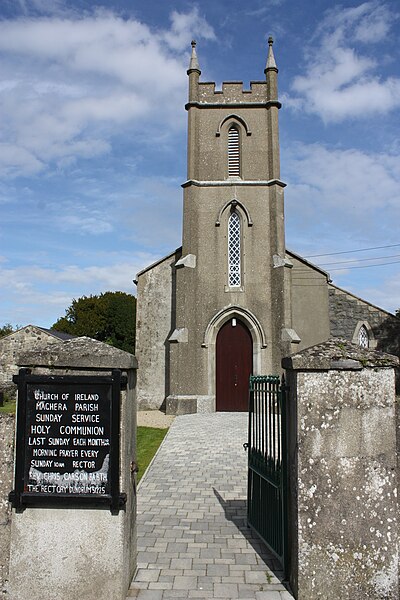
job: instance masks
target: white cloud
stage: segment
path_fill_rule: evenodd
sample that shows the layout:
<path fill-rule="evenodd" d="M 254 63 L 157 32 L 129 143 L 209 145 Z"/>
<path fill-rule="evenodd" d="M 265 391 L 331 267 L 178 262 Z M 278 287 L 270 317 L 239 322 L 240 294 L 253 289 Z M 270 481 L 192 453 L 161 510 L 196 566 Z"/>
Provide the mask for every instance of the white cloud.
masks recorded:
<path fill-rule="evenodd" d="M 127 194 L 118 206 L 118 219 L 129 232 L 129 237 L 145 247 L 161 249 L 167 253 L 181 244 L 182 210 L 182 193 L 178 182 L 172 179 L 152 178 L 146 178 L 136 181 L 134 194 Z"/>
<path fill-rule="evenodd" d="M 292 85 L 294 96 L 287 96 L 286 102 L 289 107 L 317 114 L 326 122 L 338 122 L 350 118 L 365 118 L 375 114 L 384 113 L 400 107 L 400 77 L 380 76 L 379 69 L 383 60 L 373 49 L 373 45 L 384 40 L 388 34 L 393 23 L 399 17 L 385 5 L 372 0 L 352 8 L 336 7 L 328 12 L 306 50 L 306 63 L 305 74 L 295 78 Z"/>
<path fill-rule="evenodd" d="M 114 290 L 132 290 L 132 280 L 139 271 L 149 264 L 159 259 L 158 255 L 145 252 L 137 252 L 129 262 L 123 254 L 121 260 L 114 256 L 115 262 L 111 264 L 81 266 L 74 264 L 61 265 L 58 269 L 34 265 L 11 268 L 0 267 L 0 285 L 10 287 L 19 293 L 24 292 L 30 294 L 35 290 L 39 291 L 42 283 L 52 283 L 54 291 L 59 286 L 76 286 L 80 295 L 97 293 L 101 291 Z"/>
<path fill-rule="evenodd" d="M 0 287 L 9 289 L 8 304 L 3 306 L 2 318 L 4 322 L 12 322 L 17 321 L 24 325 L 28 323 L 49 326 L 64 314 L 65 309 L 71 304 L 73 298 L 78 298 L 84 295 L 97 294 L 107 291 L 125 291 L 129 293 L 135 293 L 135 288 L 133 282 L 137 272 L 158 259 L 157 254 L 138 252 L 128 262 L 125 255 L 121 254 L 121 259 L 114 255 L 115 262 L 104 266 L 92 265 L 82 267 L 74 264 L 62 266 L 58 268 L 48 268 L 37 266 L 6 268 L 2 266 L 0 260 Z M 51 282 L 51 291 L 47 288 Z"/>
<path fill-rule="evenodd" d="M 298 252 L 328 272 L 338 285 L 391 312 L 400 307 L 400 287 L 399 264 L 383 264 L 398 261 L 399 248 L 383 248 L 367 252 L 353 252 L 357 250 L 399 243 L 397 224 L 400 220 L 400 156 L 386 153 L 368 152 L 352 149 L 334 148 L 321 144 L 306 144 L 297 142 L 282 150 L 288 187 L 285 191 L 286 209 L 286 235 L 288 248 Z M 322 256 L 322 254 L 346 251 L 346 254 Z"/>
<path fill-rule="evenodd" d="M 95 10 L 91 14 L 38 17 L 30 16 L 17 19 L 0 21 L 0 50 L 2 57 L 0 68 L 0 109 L 4 126 L 0 135 L 0 172 L 7 176 L 22 175 L 40 172 L 54 162 L 63 165 L 81 157 L 89 158 L 109 151 L 112 136 L 133 127 L 144 130 L 149 123 L 162 123 L 166 131 L 184 126 L 184 117 L 180 110 L 186 95 L 186 69 L 190 50 L 189 41 L 194 35 L 209 40 L 215 39 L 213 29 L 195 8 L 185 13 L 172 12 L 170 27 L 154 31 L 148 26 L 132 18 L 124 19 L 111 11 Z M 33 3 L 38 9 L 47 2 L 37 0 Z M 31 3 L 26 3 L 26 11 L 30 14 Z"/>
<path fill-rule="evenodd" d="M 400 221 L 400 156 L 378 153 L 368 153 L 353 149 L 330 148 L 320 144 L 309 145 L 298 143 L 283 151 L 289 185 L 286 194 L 289 209 L 287 213 L 289 222 L 300 224 L 303 231 L 318 230 L 323 237 L 325 231 L 351 231 L 354 237 L 375 236 L 375 239 L 387 239 L 389 235 L 397 235 L 392 223 Z"/>
<path fill-rule="evenodd" d="M 6 143 L 0 143 L 0 173 L 4 176 L 9 176 L 18 175 L 22 170 L 26 175 L 30 175 L 39 172 L 45 164 L 40 160 L 31 152 L 25 148 L 21 147 L 16 144 Z"/>
<path fill-rule="evenodd" d="M 363 290 L 364 297 L 368 298 L 370 302 L 378 306 L 385 306 L 388 311 L 394 312 L 400 309 L 400 273 L 397 272 L 384 280 L 379 288 L 371 286 L 366 286 Z"/>
<path fill-rule="evenodd" d="M 196 31 L 198 36 L 201 32 L 202 39 L 215 40 L 215 34 L 213 29 L 208 23 L 205 18 L 200 15 L 198 7 L 194 7 L 189 13 L 180 13 L 174 10 L 171 15 L 171 30 L 165 34 L 164 38 L 171 48 L 175 50 L 182 50 L 186 48 L 192 39 L 192 31 Z"/>
<path fill-rule="evenodd" d="M 20 10 L 24 15 L 28 15 L 33 13 L 46 14 L 63 14 L 67 12 L 67 8 L 65 7 L 64 0 L 2 0 L 11 5 L 14 4 L 17 4 Z"/>
<path fill-rule="evenodd" d="M 52 283 L 56 285 L 63 284 L 84 285 L 84 290 L 91 290 L 90 292 L 84 291 L 81 293 L 95 293 L 99 288 L 103 289 L 106 285 L 106 289 L 131 289 L 132 280 L 136 273 L 134 270 L 134 262 L 129 263 L 123 262 L 111 265 L 99 266 L 96 265 L 83 267 L 76 265 L 66 265 L 58 269 L 48 269 L 41 267 L 30 267 L 31 276 L 29 281 Z"/>
<path fill-rule="evenodd" d="M 328 10 L 317 31 L 317 35 L 323 33 L 328 34 L 341 41 L 348 32 L 349 28 L 354 27 L 355 38 L 367 43 L 373 43 L 381 41 L 387 34 L 390 28 L 394 15 L 387 4 L 374 0 L 369 0 L 359 5 L 348 8 L 344 8 L 340 5 Z"/>
<path fill-rule="evenodd" d="M 97 235 L 110 232 L 113 230 L 112 224 L 99 217 L 93 216 L 85 216 L 74 214 L 70 214 L 68 215 L 60 216 L 58 219 L 58 224 L 62 232 L 63 231 L 73 231 L 74 233 L 79 232 L 84 234 L 87 233 Z"/>
<path fill-rule="evenodd" d="M 259 7 L 250 9 L 246 9 L 245 14 L 250 17 L 261 18 L 265 16 L 269 16 L 270 18 L 271 7 L 279 6 L 285 2 L 285 0 L 264 0 Z"/>

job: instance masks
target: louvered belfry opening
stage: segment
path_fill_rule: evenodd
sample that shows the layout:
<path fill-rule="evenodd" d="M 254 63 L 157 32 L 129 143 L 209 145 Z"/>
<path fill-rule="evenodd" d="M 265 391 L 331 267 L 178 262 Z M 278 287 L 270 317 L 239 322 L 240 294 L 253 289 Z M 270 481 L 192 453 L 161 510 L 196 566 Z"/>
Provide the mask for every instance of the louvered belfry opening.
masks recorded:
<path fill-rule="evenodd" d="M 239 132 L 236 126 L 231 126 L 228 131 L 228 177 L 240 177 L 240 162 L 239 139 Z"/>

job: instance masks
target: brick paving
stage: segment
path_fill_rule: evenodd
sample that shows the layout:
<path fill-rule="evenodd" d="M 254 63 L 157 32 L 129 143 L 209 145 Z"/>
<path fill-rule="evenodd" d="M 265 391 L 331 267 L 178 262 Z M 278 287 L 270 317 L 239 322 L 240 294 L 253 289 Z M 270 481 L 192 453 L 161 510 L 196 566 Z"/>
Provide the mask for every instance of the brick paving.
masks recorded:
<path fill-rule="evenodd" d="M 204 414 L 186 415 L 176 418 L 152 465 L 141 482 L 138 494 L 138 568 L 127 597 L 142 600 L 196 599 L 289 600 L 293 598 L 281 582 L 282 574 L 279 570 L 279 563 L 267 552 L 265 547 L 246 525 L 247 457 L 242 445 L 247 439 L 247 415 L 243 413 L 218 413 L 208 415 Z"/>

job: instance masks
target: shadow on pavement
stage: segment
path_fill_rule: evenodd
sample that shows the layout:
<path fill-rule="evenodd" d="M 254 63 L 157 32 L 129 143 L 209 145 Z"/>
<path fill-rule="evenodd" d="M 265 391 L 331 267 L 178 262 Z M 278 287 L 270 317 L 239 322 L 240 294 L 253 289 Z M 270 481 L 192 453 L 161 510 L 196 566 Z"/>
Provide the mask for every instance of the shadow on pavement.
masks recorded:
<path fill-rule="evenodd" d="M 226 519 L 232 522 L 247 541 L 276 578 L 290 591 L 290 589 L 287 584 L 283 579 L 284 574 L 280 563 L 272 553 L 267 548 L 263 542 L 247 524 L 247 501 L 243 499 L 241 500 L 225 500 L 217 490 L 213 486 L 213 492 L 223 509 L 225 514 Z"/>

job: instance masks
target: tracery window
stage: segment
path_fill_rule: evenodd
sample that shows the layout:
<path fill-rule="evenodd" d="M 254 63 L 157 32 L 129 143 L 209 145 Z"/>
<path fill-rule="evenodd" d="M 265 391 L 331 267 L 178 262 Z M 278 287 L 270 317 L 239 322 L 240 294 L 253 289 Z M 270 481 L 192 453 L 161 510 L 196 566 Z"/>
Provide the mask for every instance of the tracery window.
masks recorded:
<path fill-rule="evenodd" d="M 230 287 L 240 287 L 241 283 L 241 222 L 239 214 L 235 211 L 231 213 L 228 222 L 228 283 Z"/>
<path fill-rule="evenodd" d="M 232 125 L 228 131 L 228 177 L 240 177 L 240 164 L 239 131 L 236 126 Z"/>
<path fill-rule="evenodd" d="M 363 324 L 360 328 L 358 335 L 358 342 L 361 347 L 368 348 L 369 346 L 369 335 L 367 330 L 365 326 Z"/>

